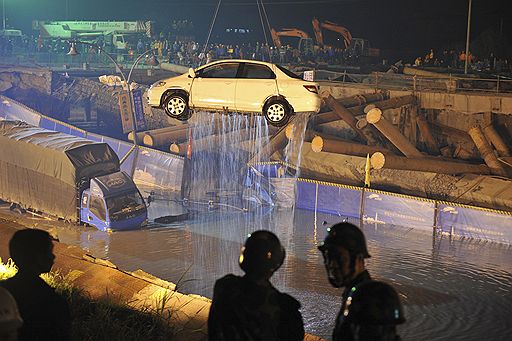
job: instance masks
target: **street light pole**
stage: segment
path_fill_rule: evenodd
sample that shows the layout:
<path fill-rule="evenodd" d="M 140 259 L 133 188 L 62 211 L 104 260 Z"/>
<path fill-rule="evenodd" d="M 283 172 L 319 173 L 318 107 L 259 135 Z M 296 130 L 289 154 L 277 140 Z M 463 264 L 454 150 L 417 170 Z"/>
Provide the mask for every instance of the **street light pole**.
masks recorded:
<path fill-rule="evenodd" d="M 469 55 L 470 35 L 471 12 L 472 8 L 472 0 L 469 0 L 468 12 L 467 25 L 466 47 L 465 54 L 465 58 L 464 73 L 467 74 L 468 70 L 468 61 L 470 57 Z"/>
<path fill-rule="evenodd" d="M 5 32 L 6 26 L 6 21 L 5 4 L 5 0 L 2 0 L 2 8 L 3 18 L 2 16 L 3 22 L 3 29 Z"/>

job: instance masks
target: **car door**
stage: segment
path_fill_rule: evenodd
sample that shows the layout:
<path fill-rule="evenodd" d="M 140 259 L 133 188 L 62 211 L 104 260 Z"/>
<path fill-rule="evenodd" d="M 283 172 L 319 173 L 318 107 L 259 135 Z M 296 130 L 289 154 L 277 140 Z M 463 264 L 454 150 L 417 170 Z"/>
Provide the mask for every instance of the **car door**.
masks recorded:
<path fill-rule="evenodd" d="M 235 93 L 236 81 L 236 77 L 240 63 L 236 62 L 221 62 L 199 70 L 196 74 L 191 87 L 190 104 L 192 108 L 201 108 L 219 110 L 227 110 L 234 111 Z"/>
<path fill-rule="evenodd" d="M 276 75 L 267 65 L 255 63 L 243 63 L 237 81 L 235 97 L 235 104 L 237 111 L 256 112 L 261 112 L 264 102 L 268 97 L 277 93 Z"/>

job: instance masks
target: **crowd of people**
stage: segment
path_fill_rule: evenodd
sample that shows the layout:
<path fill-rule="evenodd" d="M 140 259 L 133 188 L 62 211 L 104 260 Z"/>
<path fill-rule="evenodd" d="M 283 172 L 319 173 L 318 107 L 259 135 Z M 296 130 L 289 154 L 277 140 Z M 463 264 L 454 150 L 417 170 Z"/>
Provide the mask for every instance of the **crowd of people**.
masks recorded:
<path fill-rule="evenodd" d="M 291 341 L 304 339 L 305 334 L 300 302 L 290 295 L 279 291 L 271 283 L 270 279 L 284 262 L 286 253 L 277 236 L 268 230 L 259 230 L 250 234 L 241 249 L 239 264 L 245 275 L 241 276 L 230 274 L 216 280 L 208 320 L 208 337 L 210 341 L 284 340 Z M 357 226 L 346 222 L 341 222 L 330 227 L 322 244 L 317 247 L 323 257 L 328 280 L 333 287 L 342 289 L 340 307 L 332 334 L 332 341 L 365 340 L 400 340 L 396 326 L 405 322 L 404 314 L 398 294 L 389 284 L 373 280 L 365 266 L 365 259 L 370 257 L 364 234 Z M 14 276 L 0 283 L 0 340 L 71 340 L 71 318 L 68 302 L 40 278 L 41 274 L 49 272 L 54 264 L 53 244 L 52 239 L 46 231 L 35 229 L 26 229 L 15 232 L 9 243 L 10 255 L 19 270 Z"/>
<path fill-rule="evenodd" d="M 492 52 L 486 57 L 475 56 L 469 51 L 467 55 L 464 50 L 458 52 L 453 49 L 444 49 L 442 53 L 435 52 L 434 49 L 430 49 L 423 57 L 419 56 L 414 60 L 414 66 L 431 66 L 458 69 L 464 69 L 467 60 L 469 68 L 478 71 L 493 71 L 500 72 L 510 70 L 511 65 L 508 59 L 499 58 Z"/>
<path fill-rule="evenodd" d="M 242 43 L 238 44 L 220 43 L 211 43 L 206 46 L 194 40 L 192 36 L 186 36 L 193 24 L 185 21 L 172 23 L 172 32 L 162 32 L 150 38 L 143 36 L 133 41 L 127 41 L 123 49 L 116 49 L 102 37 L 98 37 L 93 43 L 99 46 L 108 52 L 117 56 L 118 61 L 132 61 L 139 55 L 151 49 L 160 60 L 181 65 L 195 67 L 214 60 L 232 58 L 260 60 L 284 64 L 315 64 L 324 63 L 332 65 L 358 65 L 362 63 L 362 57 L 357 49 L 315 45 L 307 46 L 292 45 L 288 44 L 278 48 L 270 42 Z M 493 52 L 486 56 L 478 56 L 453 49 L 445 49 L 441 51 L 430 50 L 423 56 L 419 56 L 410 63 L 416 66 L 431 66 L 458 69 L 463 69 L 467 60 L 471 70 L 505 72 L 510 71 L 512 66 L 508 58 L 498 58 Z M 69 41 L 56 39 L 44 39 L 39 36 L 24 36 L 13 39 L 0 37 L 0 56 L 8 56 L 17 53 L 35 54 L 40 53 L 52 53 L 64 56 L 69 50 Z M 98 52 L 88 46 L 82 46 L 82 52 Z"/>
<path fill-rule="evenodd" d="M 173 43 L 166 39 L 153 40 L 152 45 L 155 53 L 158 57 L 171 63 L 190 66 L 197 66 L 214 60 L 231 58 L 240 59 L 248 59 L 270 61 L 285 64 L 317 63 L 338 64 L 345 64 L 357 63 L 360 56 L 350 50 L 328 46 L 322 47 L 315 46 L 307 49 L 301 49 L 287 45 L 277 48 L 268 43 L 226 44 L 217 43 L 206 46 L 191 40 L 184 41 L 176 40 Z M 143 49 L 136 48 L 138 53 Z"/>

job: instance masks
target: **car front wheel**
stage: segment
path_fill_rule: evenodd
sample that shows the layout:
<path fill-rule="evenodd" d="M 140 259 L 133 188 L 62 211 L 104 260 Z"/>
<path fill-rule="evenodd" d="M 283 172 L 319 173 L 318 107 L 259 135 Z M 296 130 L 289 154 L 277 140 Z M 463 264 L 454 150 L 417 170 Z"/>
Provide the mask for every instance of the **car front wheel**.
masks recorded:
<path fill-rule="evenodd" d="M 291 111 L 289 105 L 285 101 L 277 99 L 273 99 L 268 102 L 265 106 L 263 110 L 263 114 L 270 125 L 277 126 L 279 127 L 284 125 L 288 122 Z"/>
<path fill-rule="evenodd" d="M 165 111 L 167 115 L 173 118 L 180 120 L 187 120 L 189 117 L 189 113 L 188 98 L 182 94 L 178 93 L 173 93 L 168 95 L 164 101 L 163 106 Z"/>

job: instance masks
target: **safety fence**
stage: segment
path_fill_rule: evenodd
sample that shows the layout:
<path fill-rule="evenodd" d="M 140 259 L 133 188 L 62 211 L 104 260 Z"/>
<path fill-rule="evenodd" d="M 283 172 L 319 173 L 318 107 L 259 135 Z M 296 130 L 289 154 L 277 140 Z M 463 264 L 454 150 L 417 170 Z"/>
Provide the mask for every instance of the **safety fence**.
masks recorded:
<path fill-rule="evenodd" d="M 88 139 L 95 142 L 103 142 L 108 144 L 116 153 L 121 161 L 121 169 L 128 174 L 132 175 L 135 182 L 141 191 L 180 192 L 184 159 L 179 156 L 136 145 L 120 140 L 89 132 L 40 114 L 24 105 L 4 96 L 0 96 L 0 119 L 11 120 L 20 120 L 35 126 L 64 133 L 75 136 Z"/>
<path fill-rule="evenodd" d="M 371 189 L 299 178 L 296 182 L 295 204 L 297 208 L 336 215 L 342 217 L 349 217 L 359 219 L 366 224 L 382 224 L 408 227 L 412 229 L 422 230 L 431 233 L 444 233 L 454 237 L 475 239 L 508 244 L 512 244 L 512 212 L 483 208 L 456 203 L 429 199 Z M 256 165 L 258 171 L 267 176 L 277 178 L 283 175 L 280 169 L 284 166 L 278 162 L 273 162 Z"/>

